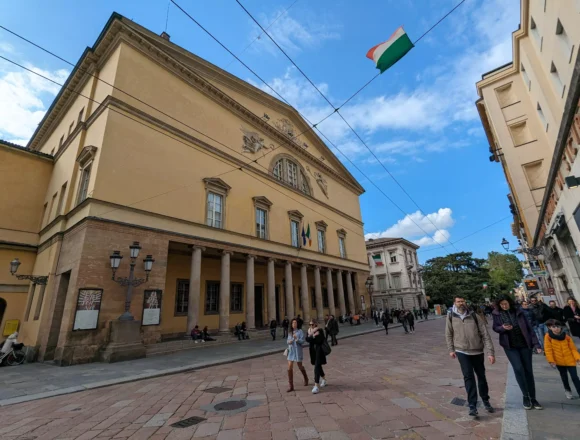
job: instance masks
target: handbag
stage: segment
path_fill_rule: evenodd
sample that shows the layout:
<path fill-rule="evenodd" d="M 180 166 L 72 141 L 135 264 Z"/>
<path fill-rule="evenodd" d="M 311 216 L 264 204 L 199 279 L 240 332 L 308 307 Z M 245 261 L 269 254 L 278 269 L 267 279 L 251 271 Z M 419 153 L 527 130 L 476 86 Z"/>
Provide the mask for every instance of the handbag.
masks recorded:
<path fill-rule="evenodd" d="M 286 358 L 288 355 L 288 348 L 286 348 L 283 353 L 283 354 Z"/>
<path fill-rule="evenodd" d="M 322 350 L 325 356 L 328 356 L 331 352 L 331 348 L 328 343 L 326 339 L 325 339 L 322 344 Z"/>

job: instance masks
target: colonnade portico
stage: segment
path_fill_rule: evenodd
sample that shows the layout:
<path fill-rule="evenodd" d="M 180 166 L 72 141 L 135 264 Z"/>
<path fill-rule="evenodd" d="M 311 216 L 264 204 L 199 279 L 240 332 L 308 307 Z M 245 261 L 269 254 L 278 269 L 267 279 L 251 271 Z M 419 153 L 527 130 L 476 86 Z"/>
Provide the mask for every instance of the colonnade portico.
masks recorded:
<path fill-rule="evenodd" d="M 353 313 L 357 311 L 352 280 L 353 272 L 347 271 L 346 282 L 346 301 L 343 280 L 343 270 L 339 269 L 289 261 L 251 254 L 245 254 L 245 309 L 243 314 L 248 330 L 256 329 L 256 300 L 260 304 L 260 296 L 256 297 L 256 259 L 261 266 L 260 272 L 262 277 L 264 265 L 266 266 L 266 285 L 261 284 L 267 304 L 266 324 L 273 318 L 286 316 L 290 319 L 300 313 L 305 322 L 313 318 L 323 320 L 326 314 L 334 315 L 339 312 L 343 315 L 349 311 Z M 212 249 L 212 258 L 220 257 L 219 294 L 219 333 L 229 333 L 233 324 L 230 323 L 231 265 L 236 264 L 239 270 L 240 254 L 231 263 L 232 250 L 222 250 L 216 256 L 216 249 Z M 201 268 L 205 247 L 193 246 L 191 252 L 187 316 L 187 333 L 199 322 L 201 309 L 200 302 L 202 295 L 202 283 Z M 296 303 L 294 281 L 297 278 L 292 266 L 299 266 L 299 298 L 301 305 Z M 313 298 L 309 289 L 309 274 L 314 280 L 314 285 L 312 290 Z M 283 266 L 284 279 L 275 279 L 282 274 L 276 271 L 276 264 L 279 269 Z M 337 289 L 336 294 L 338 301 L 337 307 L 334 289 L 335 284 Z M 323 283 L 325 286 L 327 299 L 324 296 Z M 283 285 L 283 293 L 276 288 Z M 321 275 L 321 270 L 327 273 Z"/>

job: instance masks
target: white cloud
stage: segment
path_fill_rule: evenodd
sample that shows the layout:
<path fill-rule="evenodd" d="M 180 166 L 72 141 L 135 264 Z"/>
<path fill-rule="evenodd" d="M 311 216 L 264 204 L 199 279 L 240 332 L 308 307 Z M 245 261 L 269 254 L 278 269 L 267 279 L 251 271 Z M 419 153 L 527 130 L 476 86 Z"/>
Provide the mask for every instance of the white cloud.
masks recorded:
<path fill-rule="evenodd" d="M 419 211 L 413 213 L 406 216 L 390 227 L 381 232 L 370 233 L 365 235 L 365 239 L 375 238 L 396 237 L 401 237 L 412 241 L 421 246 L 426 246 L 434 244 L 444 244 L 448 242 L 451 236 L 448 229 L 454 226 L 455 222 L 451 208 L 441 208 L 436 212 L 425 215 Z"/>
<path fill-rule="evenodd" d="M 50 100 L 57 94 L 60 87 L 30 72 L 24 71 L 14 71 L 0 70 L 0 138 L 9 139 L 14 143 L 25 144 L 33 133 L 46 111 L 45 102 Z M 68 75 L 67 70 L 46 71 L 30 65 L 25 66 L 62 84 Z"/>
<path fill-rule="evenodd" d="M 281 10 L 278 10 L 269 17 L 262 15 L 260 19 L 260 24 L 270 23 L 274 22 L 267 30 L 274 40 L 285 50 L 294 52 L 298 52 L 304 49 L 318 46 L 327 40 L 335 40 L 340 38 L 340 26 L 335 24 L 331 25 L 324 22 L 318 17 L 315 19 L 308 17 L 301 16 L 302 23 L 291 17 L 289 13 L 285 13 Z M 252 42 L 258 35 L 260 36 L 254 45 L 255 50 L 265 49 L 275 54 L 280 54 L 279 51 L 267 36 L 263 34 L 261 30 L 257 29 L 255 33 L 249 37 Z"/>

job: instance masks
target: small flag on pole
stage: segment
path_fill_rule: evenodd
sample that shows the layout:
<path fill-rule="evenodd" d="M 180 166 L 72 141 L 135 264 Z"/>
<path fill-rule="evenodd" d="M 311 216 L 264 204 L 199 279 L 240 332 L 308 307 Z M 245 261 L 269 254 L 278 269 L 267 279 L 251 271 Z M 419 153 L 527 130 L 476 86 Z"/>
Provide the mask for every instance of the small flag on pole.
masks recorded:
<path fill-rule="evenodd" d="M 414 46 L 402 26 L 396 30 L 388 40 L 375 46 L 369 50 L 366 56 L 375 62 L 381 74 L 406 55 Z"/>
<path fill-rule="evenodd" d="M 305 230 L 303 225 L 301 236 L 302 236 L 303 246 L 307 245 L 306 244 L 306 235 Z"/>
<path fill-rule="evenodd" d="M 307 232 L 306 233 L 306 237 L 308 238 L 309 246 L 310 248 L 312 244 L 312 241 L 310 235 L 310 225 L 308 224 Z"/>
<path fill-rule="evenodd" d="M 381 255 L 379 254 L 373 254 L 372 257 L 375 264 L 375 266 L 383 266 L 383 261 L 382 263 Z"/>

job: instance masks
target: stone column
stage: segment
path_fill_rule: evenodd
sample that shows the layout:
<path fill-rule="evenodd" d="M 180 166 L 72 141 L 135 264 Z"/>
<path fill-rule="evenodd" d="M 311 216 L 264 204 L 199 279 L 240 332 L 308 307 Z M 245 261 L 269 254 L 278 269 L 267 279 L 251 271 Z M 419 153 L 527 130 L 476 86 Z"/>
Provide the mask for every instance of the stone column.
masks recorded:
<path fill-rule="evenodd" d="M 310 311 L 311 307 L 309 303 L 308 291 L 307 268 L 307 264 L 302 264 L 301 269 L 301 294 L 302 306 L 303 318 L 306 323 L 310 320 Z"/>
<path fill-rule="evenodd" d="M 254 269 L 255 255 L 247 255 L 246 278 L 246 324 L 249 331 L 255 329 L 255 274 Z"/>
<path fill-rule="evenodd" d="M 189 293 L 188 300 L 188 308 L 186 333 L 189 334 L 195 325 L 198 324 L 201 287 L 200 281 L 202 253 L 205 249 L 199 246 L 193 246 L 190 273 Z"/>
<path fill-rule="evenodd" d="M 317 313 L 317 318 L 319 322 L 323 322 L 324 320 L 323 299 L 322 296 L 322 290 L 320 274 L 320 267 L 316 265 L 314 269 L 315 287 L 315 297 Z"/>
<path fill-rule="evenodd" d="M 347 274 L 346 279 L 346 283 L 348 299 L 349 304 L 350 312 L 354 314 L 357 310 L 356 309 L 354 297 L 353 293 L 352 278 L 352 272 L 348 271 Z"/>
<path fill-rule="evenodd" d="M 292 263 L 287 260 L 285 267 L 285 286 L 286 314 L 290 320 L 295 317 L 294 310 L 293 284 L 292 279 Z"/>
<path fill-rule="evenodd" d="M 342 270 L 337 270 L 337 283 L 338 297 L 341 316 L 346 314 L 346 308 L 344 296 L 344 291 L 342 277 Z"/>
<path fill-rule="evenodd" d="M 219 333 L 230 333 L 229 324 L 230 296 L 230 259 L 231 251 L 223 251 L 221 261 L 220 297 L 219 298 Z"/>
<path fill-rule="evenodd" d="M 268 324 L 271 320 L 276 318 L 276 307 L 275 284 L 275 259 L 269 257 L 267 267 L 267 289 L 268 297 Z"/>
<path fill-rule="evenodd" d="M 332 274 L 332 269 L 328 268 L 326 271 L 326 281 L 328 296 L 329 307 L 329 311 L 331 315 L 335 315 L 336 312 L 334 300 L 334 294 Z"/>

